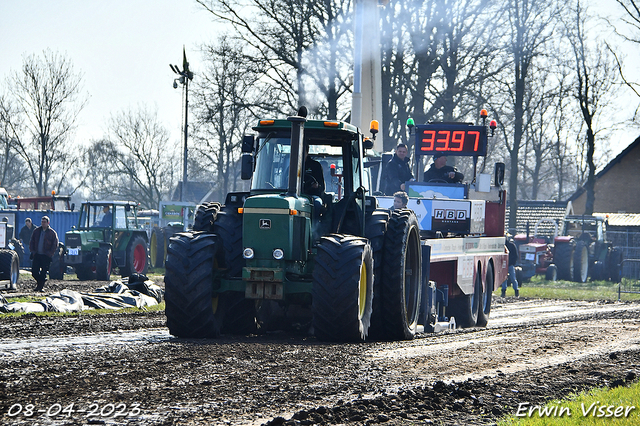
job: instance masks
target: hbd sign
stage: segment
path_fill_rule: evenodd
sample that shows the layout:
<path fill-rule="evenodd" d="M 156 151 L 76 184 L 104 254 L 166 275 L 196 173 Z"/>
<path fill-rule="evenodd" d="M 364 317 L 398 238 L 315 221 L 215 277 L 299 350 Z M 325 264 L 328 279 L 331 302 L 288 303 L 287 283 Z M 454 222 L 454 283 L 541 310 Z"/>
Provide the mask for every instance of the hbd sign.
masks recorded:
<path fill-rule="evenodd" d="M 433 200 L 433 204 L 432 217 L 431 230 L 436 231 L 459 233 L 468 233 L 470 225 L 470 203 L 465 200 L 453 200 L 447 201 Z"/>

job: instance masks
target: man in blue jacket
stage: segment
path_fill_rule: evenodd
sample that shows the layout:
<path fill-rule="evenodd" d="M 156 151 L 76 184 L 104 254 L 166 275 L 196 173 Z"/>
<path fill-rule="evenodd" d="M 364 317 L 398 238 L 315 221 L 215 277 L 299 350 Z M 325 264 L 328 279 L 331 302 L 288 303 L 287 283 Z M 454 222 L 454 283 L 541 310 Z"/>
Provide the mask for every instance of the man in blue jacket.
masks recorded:
<path fill-rule="evenodd" d="M 386 195 L 393 195 L 399 191 L 405 191 L 405 182 L 413 179 L 413 175 L 411 171 L 409 163 L 408 150 L 405 144 L 402 143 L 397 145 L 393 158 L 389 161 L 385 167 L 385 175 L 383 191 Z"/>

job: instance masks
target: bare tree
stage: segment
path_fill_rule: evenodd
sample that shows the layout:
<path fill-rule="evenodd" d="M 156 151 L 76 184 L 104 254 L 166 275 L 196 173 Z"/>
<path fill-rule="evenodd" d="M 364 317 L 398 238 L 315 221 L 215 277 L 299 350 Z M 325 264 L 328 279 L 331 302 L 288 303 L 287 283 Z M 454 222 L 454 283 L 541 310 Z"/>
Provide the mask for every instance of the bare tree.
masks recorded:
<path fill-rule="evenodd" d="M 607 100 L 611 97 L 616 78 L 616 64 L 605 44 L 597 42 L 590 46 L 587 34 L 587 22 L 588 18 L 586 11 L 578 0 L 573 11 L 573 22 L 567 26 L 567 34 L 573 50 L 574 58 L 575 84 L 574 95 L 578 103 L 584 121 L 586 132 L 584 142 L 586 149 L 586 154 L 585 158 L 588 170 L 585 186 L 586 194 L 585 214 L 591 215 L 594 211 L 595 199 L 595 175 L 596 165 L 594 159 L 596 134 L 599 130 L 596 120 Z"/>
<path fill-rule="evenodd" d="M 554 18 L 559 12 L 558 5 L 555 1 L 531 0 L 505 0 L 506 7 L 505 12 L 509 22 L 510 31 L 507 35 L 507 49 L 512 56 L 513 62 L 513 73 L 512 78 L 505 82 L 512 106 L 513 116 L 512 137 L 504 138 L 509 155 L 509 199 L 510 211 L 508 229 L 515 229 L 517 221 L 517 202 L 519 170 L 519 158 L 524 133 L 526 126 L 525 120 L 526 116 L 525 106 L 526 94 L 529 89 L 535 60 L 544 53 L 543 46 L 551 38 L 556 22 Z"/>
<path fill-rule="evenodd" d="M 348 21 L 345 17 L 349 10 L 351 2 L 346 0 L 327 0 L 319 2 L 304 0 L 248 0 L 242 3 L 226 0 L 196 0 L 200 4 L 222 22 L 231 24 L 236 31 L 238 40 L 242 42 L 247 56 L 267 70 L 260 82 L 274 88 L 278 97 L 272 100 L 272 110 L 279 112 L 295 112 L 300 104 L 308 105 L 310 113 L 322 111 L 332 118 L 337 118 L 341 98 L 347 91 L 347 74 L 351 69 L 339 66 L 343 56 L 336 53 L 337 46 L 346 43 Z M 313 92 L 321 93 L 322 98 L 315 97 Z"/>
<path fill-rule="evenodd" d="M 68 58 L 47 50 L 39 57 L 32 55 L 25 58 L 20 72 L 15 72 L 9 79 L 8 84 L 19 118 L 8 123 L 7 133 L 11 135 L 14 147 L 25 163 L 38 195 L 47 194 L 52 185 L 60 186 L 65 179 L 66 173 L 73 164 L 73 149 L 69 142 L 78 115 L 87 101 L 81 94 L 82 76 L 74 72 L 73 66 Z"/>
<path fill-rule="evenodd" d="M 209 179 L 216 182 L 216 198 L 223 202 L 226 192 L 238 189 L 240 146 L 243 135 L 262 112 L 269 108 L 268 103 L 275 96 L 259 84 L 263 73 L 256 63 L 247 60 L 243 53 L 243 46 L 224 36 L 214 45 L 208 46 L 205 55 L 207 62 L 206 68 L 200 76 L 195 95 L 196 101 L 197 130 L 193 136 L 196 141 L 193 152 L 199 167 Z"/>
<path fill-rule="evenodd" d="M 91 146 L 85 151 L 84 160 L 87 173 L 84 180 L 85 185 L 96 198 L 121 198 L 138 201 L 144 208 L 157 208 L 159 202 L 167 196 L 176 182 L 179 165 L 175 160 L 177 155 L 169 141 L 168 131 L 159 123 L 156 112 L 140 107 L 135 110 L 123 111 L 112 116 L 109 123 L 109 133 L 108 138 L 92 142 Z"/>
<path fill-rule="evenodd" d="M 13 138 L 12 128 L 19 128 L 21 125 L 13 120 L 20 119 L 18 112 L 7 96 L 0 95 L 0 187 L 3 187 L 9 191 L 18 191 L 25 192 L 23 185 L 29 181 L 29 176 L 22 158 L 20 158 L 15 149 L 16 142 Z"/>

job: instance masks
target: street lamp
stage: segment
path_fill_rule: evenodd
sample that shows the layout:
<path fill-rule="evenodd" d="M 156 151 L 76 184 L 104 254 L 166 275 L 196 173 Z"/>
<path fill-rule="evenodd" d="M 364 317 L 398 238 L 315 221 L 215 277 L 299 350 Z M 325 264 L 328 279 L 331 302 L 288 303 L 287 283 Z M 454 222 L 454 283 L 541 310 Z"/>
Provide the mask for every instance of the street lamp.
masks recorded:
<path fill-rule="evenodd" d="M 186 52 L 183 45 L 183 69 L 181 70 L 175 65 L 170 64 L 170 67 L 173 72 L 180 76 L 174 79 L 173 84 L 175 90 L 178 86 L 178 82 L 184 86 L 185 100 L 184 125 L 184 141 L 183 164 L 183 176 L 180 194 L 180 201 L 184 201 L 184 195 L 186 187 L 187 177 L 187 158 L 188 150 L 187 146 L 188 126 L 188 87 L 189 81 L 193 79 L 193 74 L 189 69 L 189 64 L 186 58 Z"/>

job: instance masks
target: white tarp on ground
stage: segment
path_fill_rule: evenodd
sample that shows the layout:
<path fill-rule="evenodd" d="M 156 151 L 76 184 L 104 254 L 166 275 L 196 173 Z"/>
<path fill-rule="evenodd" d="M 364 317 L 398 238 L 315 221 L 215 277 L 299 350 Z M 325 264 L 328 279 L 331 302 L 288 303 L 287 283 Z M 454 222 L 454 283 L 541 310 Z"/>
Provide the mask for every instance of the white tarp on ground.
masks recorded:
<path fill-rule="evenodd" d="M 161 303 L 163 299 L 163 290 L 151 281 L 147 280 L 128 284 L 118 281 L 112 281 L 109 285 L 97 289 L 90 293 L 82 293 L 71 290 L 63 290 L 53 294 L 38 302 L 14 302 L 8 303 L 0 298 L 0 312 L 6 313 L 25 312 L 79 312 L 89 309 L 102 309 L 143 308 Z"/>

